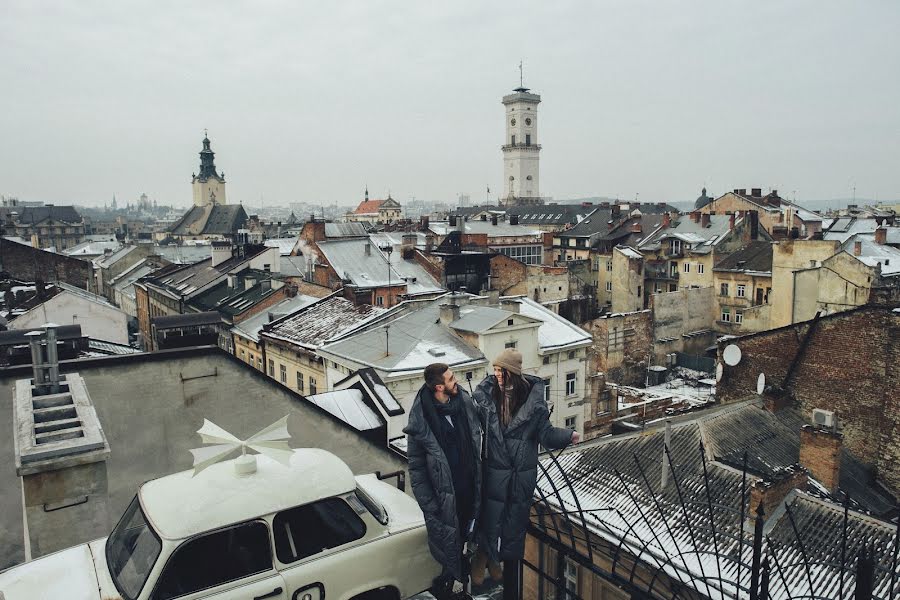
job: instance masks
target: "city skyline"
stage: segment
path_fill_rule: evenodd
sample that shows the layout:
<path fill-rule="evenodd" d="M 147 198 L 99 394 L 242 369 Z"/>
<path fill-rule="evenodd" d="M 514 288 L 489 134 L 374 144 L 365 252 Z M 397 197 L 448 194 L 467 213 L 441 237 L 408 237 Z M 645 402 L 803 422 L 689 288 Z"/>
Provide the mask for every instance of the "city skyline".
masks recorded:
<path fill-rule="evenodd" d="M 0 28 L 9 49 L 0 73 L 8 84 L 0 112 L 9 143 L 0 146 L 0 193 L 31 201 L 101 206 L 115 195 L 120 203 L 135 201 L 143 191 L 160 203 L 186 207 L 191 204 L 190 173 L 198 170 L 203 129 L 207 127 L 218 166 L 227 176 L 230 203 L 285 205 L 292 203 L 355 205 L 367 185 L 371 196 L 453 203 L 461 192 L 482 203 L 489 185 L 493 202 L 503 187 L 503 96 L 519 85 L 519 62 L 524 60 L 524 84 L 542 96 L 541 194 L 558 199 L 597 196 L 646 201 L 691 201 L 704 185 L 716 195 L 737 187 L 773 188 L 800 201 L 857 197 L 888 201 L 900 196 L 894 160 L 900 154 L 898 84 L 883 75 L 900 69 L 899 43 L 889 41 L 900 7 L 886 3 L 848 9 L 834 2 L 742 7 L 705 3 L 686 10 L 643 3 L 596 6 L 582 3 L 427 6 L 353 4 L 299 8 L 216 7 L 215 20 L 206 29 L 208 7 L 168 9 L 96 4 L 60 7 L 51 13 L 25 3 L 12 3 Z"/>

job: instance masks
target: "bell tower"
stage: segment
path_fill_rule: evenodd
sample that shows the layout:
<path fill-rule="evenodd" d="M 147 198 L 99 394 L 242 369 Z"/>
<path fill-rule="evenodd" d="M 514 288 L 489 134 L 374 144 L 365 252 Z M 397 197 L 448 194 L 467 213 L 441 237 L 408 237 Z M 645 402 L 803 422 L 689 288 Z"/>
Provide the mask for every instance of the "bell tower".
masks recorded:
<path fill-rule="evenodd" d="M 215 154 L 211 149 L 211 143 L 206 134 L 202 142 L 203 148 L 200 153 L 200 172 L 192 176 L 193 198 L 193 205 L 198 206 L 204 206 L 210 204 L 226 204 L 225 183 L 224 173 L 217 173 L 214 161 Z"/>
<path fill-rule="evenodd" d="M 523 84 L 520 76 L 520 86 L 514 89 L 513 93 L 503 97 L 502 102 L 505 108 L 506 136 L 502 149 L 504 162 L 504 194 L 500 202 L 508 206 L 519 205 L 543 205 L 539 188 L 539 155 L 541 148 L 539 141 L 537 127 L 537 107 L 541 100 L 540 95 L 532 93 Z"/>

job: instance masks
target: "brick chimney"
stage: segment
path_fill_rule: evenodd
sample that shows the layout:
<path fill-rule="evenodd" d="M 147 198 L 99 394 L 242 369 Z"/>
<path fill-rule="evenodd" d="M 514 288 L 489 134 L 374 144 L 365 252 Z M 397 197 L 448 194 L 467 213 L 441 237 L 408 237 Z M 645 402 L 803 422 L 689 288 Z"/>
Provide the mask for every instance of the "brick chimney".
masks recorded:
<path fill-rule="evenodd" d="M 862 242 L 860 241 L 855 241 L 854 244 L 854 250 L 853 252 L 855 256 L 860 256 L 862 251 Z"/>
<path fill-rule="evenodd" d="M 729 214 L 729 230 L 733 230 L 735 225 L 735 220 L 736 218 L 734 213 Z"/>
<path fill-rule="evenodd" d="M 875 243 L 882 245 L 886 245 L 886 237 L 887 229 L 882 226 L 875 229 L 874 239 Z"/>
<path fill-rule="evenodd" d="M 620 207 L 618 203 L 611 204 L 610 211 L 611 219 L 615 220 L 619 218 L 621 211 Z"/>
<path fill-rule="evenodd" d="M 825 488 L 834 493 L 839 488 L 840 460 L 843 436 L 838 432 L 805 424 L 800 430 L 800 463 L 810 472 L 811 476 L 821 483 Z"/>
<path fill-rule="evenodd" d="M 701 215 L 701 219 L 700 223 L 701 227 L 705 228 L 709 226 L 710 222 L 710 215 L 707 213 L 702 213 Z"/>
<path fill-rule="evenodd" d="M 751 196 L 756 198 L 760 198 L 762 196 L 761 192 L 762 192 L 761 188 L 751 188 Z"/>
<path fill-rule="evenodd" d="M 694 211 L 690 213 L 690 217 L 693 222 L 698 223 L 699 223 L 700 219 L 700 213 L 696 211 Z"/>
<path fill-rule="evenodd" d="M 665 228 L 669 228 L 671 224 L 671 217 L 669 213 L 665 212 L 663 216 L 662 227 Z"/>
<path fill-rule="evenodd" d="M 443 304 L 439 306 L 440 314 L 440 320 L 442 324 L 447 325 L 454 321 L 458 320 L 460 315 L 460 306 L 453 304 Z"/>
<path fill-rule="evenodd" d="M 642 231 L 642 225 L 640 221 L 636 221 L 632 224 L 630 229 L 632 233 L 641 233 Z"/>
<path fill-rule="evenodd" d="M 750 485 L 750 497 L 749 506 L 751 514 L 755 512 L 761 502 L 765 515 L 771 515 L 785 499 L 792 490 L 797 489 L 804 491 L 808 484 L 808 473 L 800 464 L 795 464 L 777 473 L 768 479 L 758 479 Z"/>

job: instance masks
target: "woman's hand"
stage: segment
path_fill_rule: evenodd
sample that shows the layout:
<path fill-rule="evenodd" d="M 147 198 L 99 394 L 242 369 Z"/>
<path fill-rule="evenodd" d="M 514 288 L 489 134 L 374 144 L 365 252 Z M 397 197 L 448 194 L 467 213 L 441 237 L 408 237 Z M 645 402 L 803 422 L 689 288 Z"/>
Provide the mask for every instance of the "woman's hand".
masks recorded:
<path fill-rule="evenodd" d="M 577 444 L 580 440 L 580 435 L 577 431 L 573 431 L 572 433 L 571 444 Z"/>

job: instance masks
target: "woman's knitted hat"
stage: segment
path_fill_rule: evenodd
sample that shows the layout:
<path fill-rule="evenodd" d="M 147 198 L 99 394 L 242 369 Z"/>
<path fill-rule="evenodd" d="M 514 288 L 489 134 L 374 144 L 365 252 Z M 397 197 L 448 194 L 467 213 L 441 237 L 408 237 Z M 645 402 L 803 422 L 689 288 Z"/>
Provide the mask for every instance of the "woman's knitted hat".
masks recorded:
<path fill-rule="evenodd" d="M 493 362 L 493 365 L 504 368 L 511 373 L 518 375 L 522 375 L 522 354 L 516 350 L 511 348 L 507 348 L 496 357 Z"/>

